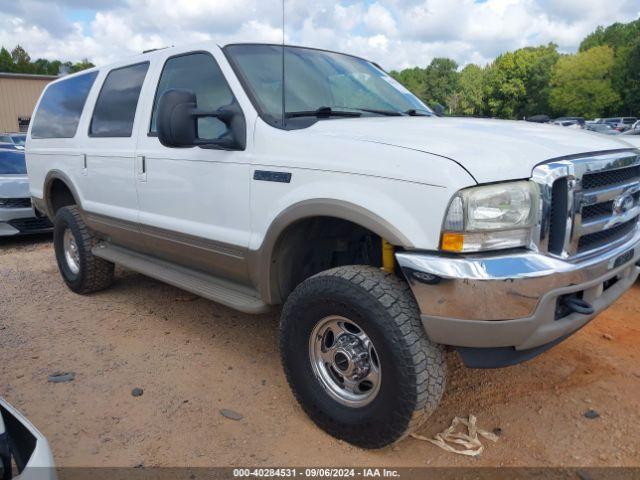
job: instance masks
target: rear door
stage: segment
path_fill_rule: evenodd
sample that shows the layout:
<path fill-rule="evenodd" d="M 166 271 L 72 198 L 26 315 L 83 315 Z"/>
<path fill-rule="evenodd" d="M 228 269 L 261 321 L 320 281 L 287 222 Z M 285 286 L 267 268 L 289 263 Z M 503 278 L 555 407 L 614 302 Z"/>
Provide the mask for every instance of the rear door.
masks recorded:
<path fill-rule="evenodd" d="M 102 73 L 104 79 L 94 104 L 83 145 L 83 167 L 80 179 L 84 200 L 83 206 L 87 214 L 88 223 L 95 229 L 109 236 L 113 243 L 136 248 L 142 247 L 138 226 L 138 202 L 135 181 L 135 152 L 136 144 L 135 127 L 140 118 L 137 108 L 141 91 L 145 82 L 149 65 L 149 61 L 145 61 L 111 69 Z"/>
<path fill-rule="evenodd" d="M 188 51 L 163 58 L 154 75 L 154 85 L 144 99 L 144 122 L 140 126 L 136 156 L 136 180 L 139 203 L 139 219 L 147 250 L 161 258 L 241 283 L 249 284 L 246 262 L 246 255 L 250 232 L 249 201 L 250 174 L 249 155 L 251 136 L 247 135 L 248 145 L 246 151 L 230 151 L 213 148 L 170 148 L 162 146 L 157 137 L 156 112 L 158 99 L 167 89 L 185 89 L 194 91 L 199 109 L 215 110 L 237 100 L 221 68 L 230 69 L 221 52 Z M 219 120 L 214 118 L 200 118 L 198 125 L 199 139 L 215 139 L 225 134 L 227 126 Z M 253 121 L 245 117 L 247 126 L 253 125 Z"/>

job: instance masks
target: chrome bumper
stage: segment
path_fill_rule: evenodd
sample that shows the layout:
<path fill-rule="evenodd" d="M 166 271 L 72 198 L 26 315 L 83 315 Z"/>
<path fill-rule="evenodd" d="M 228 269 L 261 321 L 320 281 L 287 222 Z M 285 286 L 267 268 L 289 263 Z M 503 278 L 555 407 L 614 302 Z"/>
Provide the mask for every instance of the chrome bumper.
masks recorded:
<path fill-rule="evenodd" d="M 640 259 L 640 230 L 625 243 L 595 257 L 575 263 L 533 252 L 497 253 L 489 255 L 446 256 L 435 254 L 405 252 L 396 254 L 397 260 L 410 285 L 421 311 L 422 322 L 429 338 L 435 342 L 454 346 L 486 348 L 499 347 L 514 347 L 518 350 L 525 350 L 544 345 L 576 331 L 612 303 L 630 287 L 639 275 L 640 269 L 636 264 Z M 582 298 L 595 307 L 592 315 L 573 313 L 556 320 L 555 315 L 558 296 L 582 292 Z"/>

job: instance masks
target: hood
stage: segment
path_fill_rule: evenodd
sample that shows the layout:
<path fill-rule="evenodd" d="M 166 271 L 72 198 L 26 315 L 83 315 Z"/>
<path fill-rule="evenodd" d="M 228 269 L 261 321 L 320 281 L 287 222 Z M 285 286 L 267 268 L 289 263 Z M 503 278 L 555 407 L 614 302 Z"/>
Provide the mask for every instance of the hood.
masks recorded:
<path fill-rule="evenodd" d="M 552 125 L 527 122 L 469 118 L 415 117 L 368 117 L 364 118 L 319 121 L 306 130 L 310 133 L 384 144 L 421 151 L 453 160 L 464 168 L 480 183 L 525 178 L 530 178 L 534 166 L 549 160 L 572 155 L 635 148 L 630 144 L 616 138 L 582 130 Z"/>

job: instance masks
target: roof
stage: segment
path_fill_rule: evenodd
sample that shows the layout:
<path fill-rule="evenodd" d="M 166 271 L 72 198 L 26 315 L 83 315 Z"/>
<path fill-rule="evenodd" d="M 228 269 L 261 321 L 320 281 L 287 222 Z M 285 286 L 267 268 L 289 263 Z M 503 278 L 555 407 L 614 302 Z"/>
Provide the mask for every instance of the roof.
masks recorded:
<path fill-rule="evenodd" d="M 53 80 L 59 78 L 58 76 L 52 75 L 29 74 L 25 73 L 20 73 L 0 72 L 0 78 L 6 78 L 25 79 L 48 80 Z"/>

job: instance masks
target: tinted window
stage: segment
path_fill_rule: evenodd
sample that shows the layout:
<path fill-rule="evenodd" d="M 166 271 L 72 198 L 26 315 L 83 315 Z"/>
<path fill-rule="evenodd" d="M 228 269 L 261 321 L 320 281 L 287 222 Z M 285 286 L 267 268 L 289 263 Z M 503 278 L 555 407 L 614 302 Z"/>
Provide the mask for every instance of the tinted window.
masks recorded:
<path fill-rule="evenodd" d="M 33 138 L 74 138 L 86 99 L 98 72 L 94 71 L 89 73 L 67 79 L 51 85 L 46 89 L 35 116 L 31 134 Z"/>
<path fill-rule="evenodd" d="M 0 174 L 25 174 L 27 173 L 24 153 L 20 151 L 16 151 L 0 150 Z"/>
<path fill-rule="evenodd" d="M 113 70 L 108 75 L 102 87 L 95 106 L 90 128 L 90 135 L 102 137 L 131 137 L 139 95 L 149 66 L 149 62 L 139 64 Z"/>
<path fill-rule="evenodd" d="M 215 110 L 222 106 L 226 106 L 234 102 L 234 97 L 218 65 L 211 55 L 204 53 L 195 53 L 168 59 L 163 69 L 156 93 L 150 131 L 156 133 L 157 104 L 161 95 L 168 89 L 186 89 L 195 92 L 198 109 Z M 198 137 L 204 139 L 218 139 L 227 132 L 227 126 L 221 121 L 215 118 L 199 118 L 198 123 Z"/>

